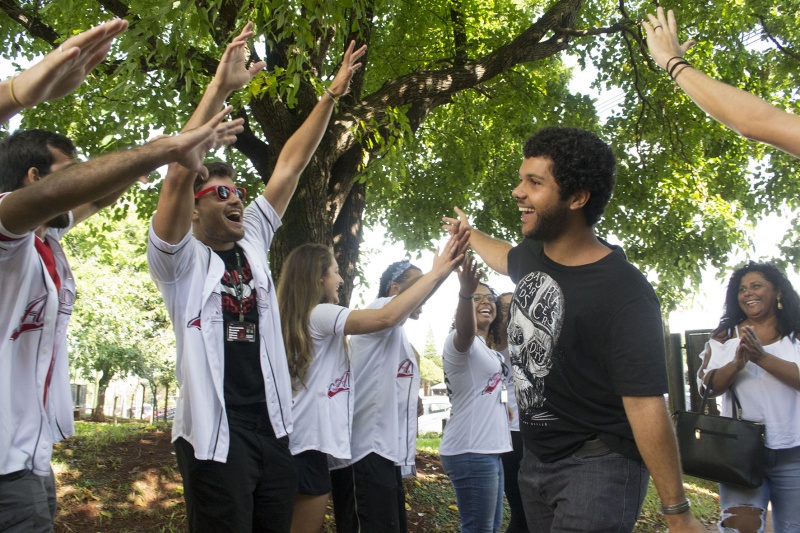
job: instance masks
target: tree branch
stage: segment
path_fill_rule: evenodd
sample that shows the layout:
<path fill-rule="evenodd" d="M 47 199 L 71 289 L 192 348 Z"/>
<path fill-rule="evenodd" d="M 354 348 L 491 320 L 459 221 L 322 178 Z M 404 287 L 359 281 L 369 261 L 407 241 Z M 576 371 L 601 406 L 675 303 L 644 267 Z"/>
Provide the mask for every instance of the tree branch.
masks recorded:
<path fill-rule="evenodd" d="M 758 14 L 754 14 L 755 17 L 758 18 L 762 26 L 764 32 L 767 36 L 770 41 L 783 53 L 796 61 L 800 62 L 800 54 L 791 50 L 778 41 L 776 37 L 770 32 L 767 26 L 766 18 Z"/>
<path fill-rule="evenodd" d="M 53 47 L 55 47 L 60 39 L 60 35 L 50 26 L 44 23 L 41 19 L 26 12 L 18 5 L 11 0 L 0 0 L 0 9 L 7 14 L 10 18 L 24 27 L 31 36 L 45 41 Z"/>

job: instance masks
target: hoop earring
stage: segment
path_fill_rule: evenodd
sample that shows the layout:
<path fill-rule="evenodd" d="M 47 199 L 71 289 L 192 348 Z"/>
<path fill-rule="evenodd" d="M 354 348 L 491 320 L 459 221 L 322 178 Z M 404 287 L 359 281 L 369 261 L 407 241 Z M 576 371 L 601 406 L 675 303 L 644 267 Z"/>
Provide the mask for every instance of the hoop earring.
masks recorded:
<path fill-rule="evenodd" d="M 783 308 L 783 306 L 780 300 L 780 297 L 778 297 L 777 300 L 777 308 L 778 310 L 782 310 Z"/>

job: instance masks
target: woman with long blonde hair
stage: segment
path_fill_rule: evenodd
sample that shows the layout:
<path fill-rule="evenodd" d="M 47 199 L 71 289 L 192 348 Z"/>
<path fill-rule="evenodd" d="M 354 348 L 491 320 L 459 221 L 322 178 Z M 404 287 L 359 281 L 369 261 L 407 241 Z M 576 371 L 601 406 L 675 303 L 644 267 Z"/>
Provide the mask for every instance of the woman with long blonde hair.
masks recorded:
<path fill-rule="evenodd" d="M 284 340 L 293 387 L 293 410 L 294 429 L 290 436 L 290 450 L 294 457 L 298 475 L 298 485 L 293 514 L 292 533 L 321 531 L 331 486 L 327 459 L 349 459 L 351 455 L 350 440 L 353 412 L 353 397 L 349 360 L 346 347 L 346 336 L 367 334 L 394 327 L 403 322 L 456 267 L 463 258 L 463 245 L 457 236 L 449 241 L 442 252 L 435 254 L 431 271 L 421 276 L 413 286 L 380 309 L 352 310 L 339 305 L 338 289 L 343 283 L 336 260 L 328 247 L 318 244 L 306 244 L 295 249 L 286 259 L 277 291 Z"/>

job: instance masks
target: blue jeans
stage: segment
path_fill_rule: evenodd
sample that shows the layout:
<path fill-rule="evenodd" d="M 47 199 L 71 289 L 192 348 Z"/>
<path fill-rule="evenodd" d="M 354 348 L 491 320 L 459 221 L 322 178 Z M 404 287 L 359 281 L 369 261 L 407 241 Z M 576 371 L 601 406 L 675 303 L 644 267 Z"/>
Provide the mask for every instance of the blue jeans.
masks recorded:
<path fill-rule="evenodd" d="M 648 487 L 649 473 L 643 462 L 625 457 L 611 450 L 600 441 L 596 439 L 588 441 L 581 448 L 568 457 L 549 463 L 542 463 L 528 448 L 524 448 L 519 477 L 519 483 L 529 531 L 533 533 L 569 532 L 618 533 L 632 531 L 641 509 Z"/>
<path fill-rule="evenodd" d="M 461 533 L 498 533 L 502 520 L 502 505 L 504 476 L 500 454 L 484 454 L 466 453 L 449 456 L 441 456 L 442 465 L 455 490 L 461 522 Z"/>
<path fill-rule="evenodd" d="M 800 531 L 800 446 L 792 448 L 777 450 L 767 449 L 766 466 L 766 475 L 762 485 L 754 489 L 748 489 L 732 485 L 720 484 L 720 503 L 722 511 L 721 522 L 732 515 L 727 510 L 738 506 L 751 506 L 761 510 L 761 525 L 758 531 L 763 532 L 766 518 L 765 510 L 769 501 L 772 503 L 772 519 L 775 533 L 788 533 Z M 720 531 L 727 532 L 737 531 L 737 529 L 724 527 L 720 523 Z"/>

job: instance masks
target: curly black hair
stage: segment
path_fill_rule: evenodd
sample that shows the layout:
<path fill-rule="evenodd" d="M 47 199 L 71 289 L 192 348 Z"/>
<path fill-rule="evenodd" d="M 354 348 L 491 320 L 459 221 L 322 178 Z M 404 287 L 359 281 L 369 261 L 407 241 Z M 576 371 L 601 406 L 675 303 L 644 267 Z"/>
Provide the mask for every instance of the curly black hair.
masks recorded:
<path fill-rule="evenodd" d="M 590 193 L 590 197 L 583 210 L 588 226 L 592 226 L 599 221 L 612 195 L 616 181 L 616 159 L 610 147 L 592 132 L 576 128 L 551 126 L 540 129 L 524 143 L 523 153 L 525 158 L 544 157 L 551 161 L 551 172 L 560 190 L 562 201 L 575 192 L 585 190 Z"/>
<path fill-rule="evenodd" d="M 729 337 L 731 330 L 747 318 L 738 301 L 739 288 L 743 277 L 747 274 L 753 272 L 761 273 L 780 293 L 780 299 L 781 309 L 774 309 L 778 320 L 778 327 L 781 337 L 800 334 L 800 298 L 788 279 L 780 269 L 771 263 L 757 263 L 749 260 L 745 265 L 735 270 L 731 276 L 727 288 L 723 313 L 718 326 L 711 334 L 715 337 L 724 336 Z"/>

